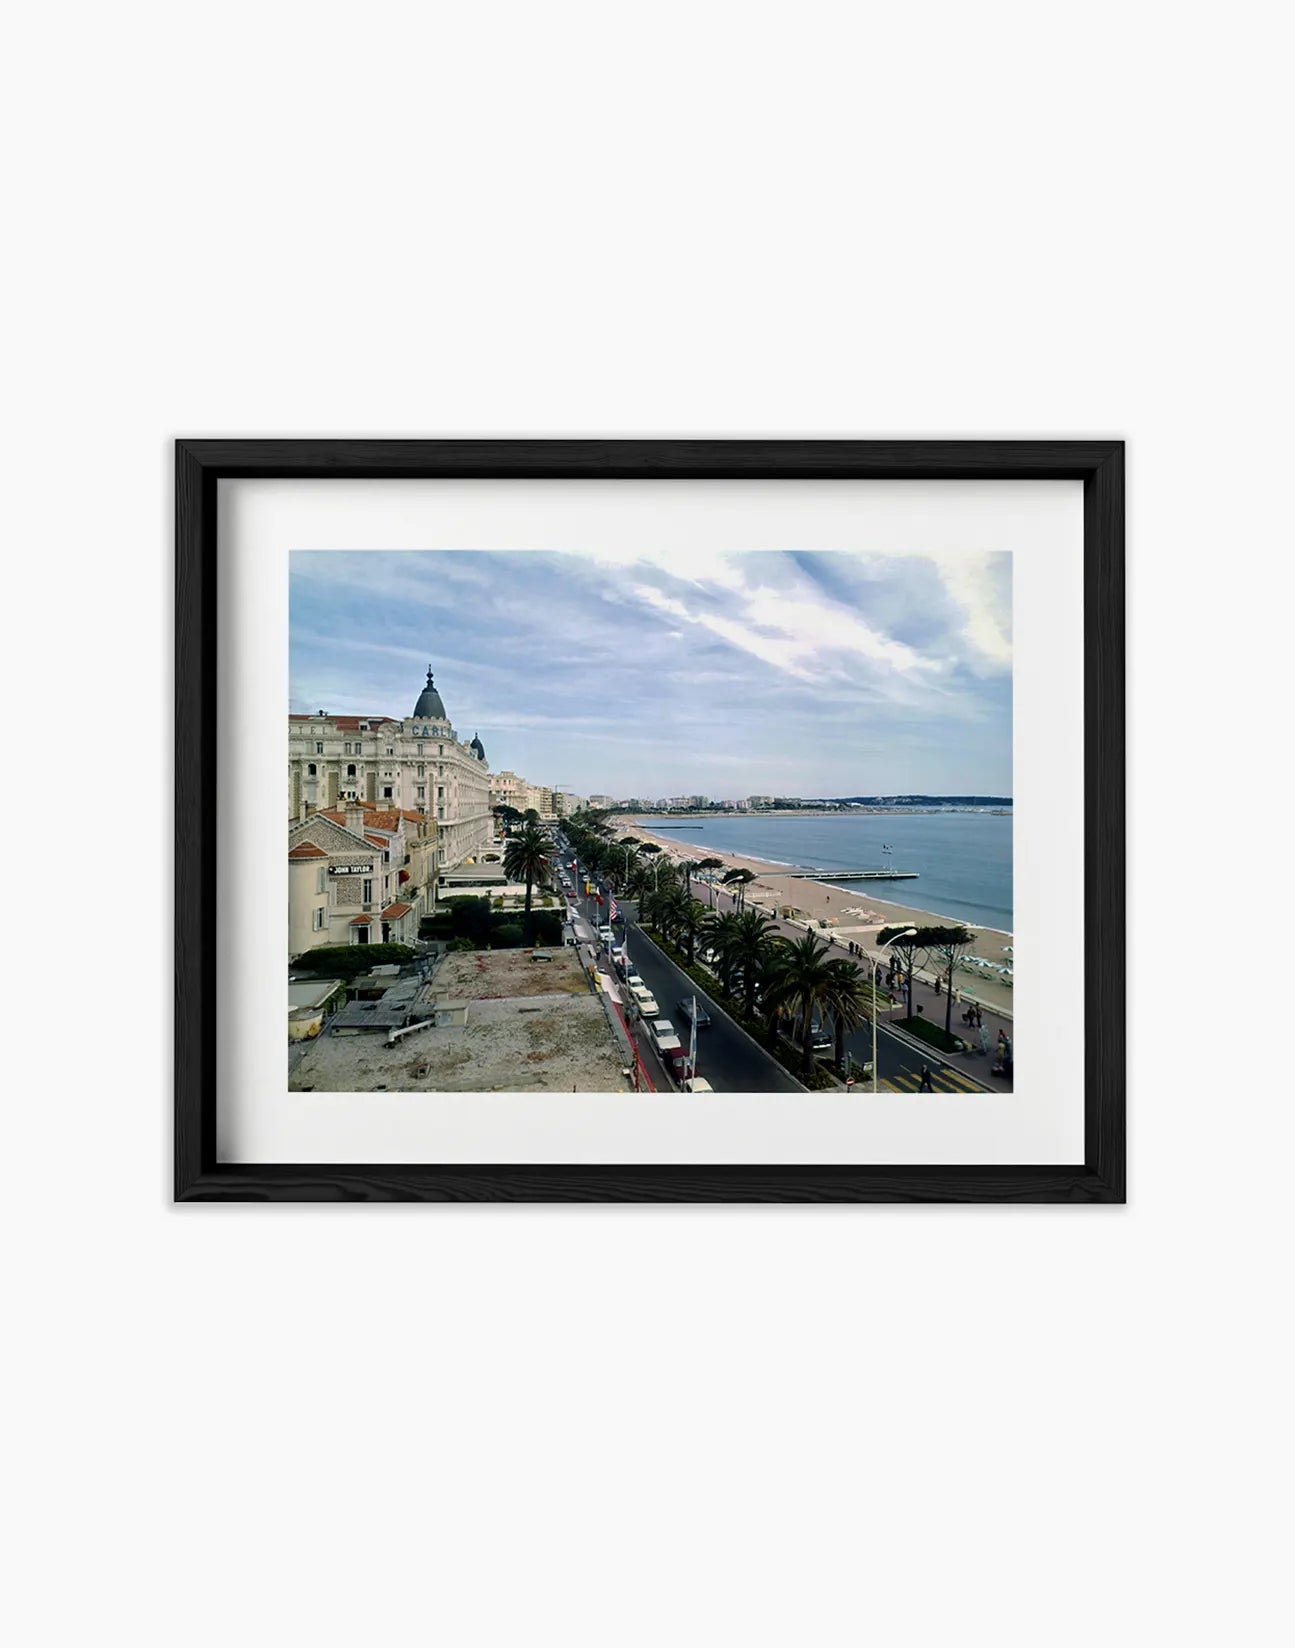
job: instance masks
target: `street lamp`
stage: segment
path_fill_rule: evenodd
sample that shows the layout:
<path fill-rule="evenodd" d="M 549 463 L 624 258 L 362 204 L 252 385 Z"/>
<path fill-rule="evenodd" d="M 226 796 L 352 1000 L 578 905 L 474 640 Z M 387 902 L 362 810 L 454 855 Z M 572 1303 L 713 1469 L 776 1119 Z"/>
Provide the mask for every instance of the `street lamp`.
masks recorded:
<path fill-rule="evenodd" d="M 879 963 L 873 962 L 870 982 L 872 994 L 872 1092 L 875 1097 L 878 1091 L 877 1049 L 877 987 L 876 974 Z M 895 933 L 887 940 L 877 946 L 878 950 L 882 949 L 899 940 L 916 937 L 916 929 L 910 927 Z"/>

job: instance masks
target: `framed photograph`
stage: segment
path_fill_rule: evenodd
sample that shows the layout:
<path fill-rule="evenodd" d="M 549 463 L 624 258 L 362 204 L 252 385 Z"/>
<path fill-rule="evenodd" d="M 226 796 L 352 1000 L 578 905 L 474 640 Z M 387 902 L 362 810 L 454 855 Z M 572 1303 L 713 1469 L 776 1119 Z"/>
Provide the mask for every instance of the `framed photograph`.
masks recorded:
<path fill-rule="evenodd" d="M 182 440 L 176 443 L 176 1199 L 187 1201 L 1123 1202 L 1125 1195 L 1123 444 L 1117 441 L 482 441 Z"/>

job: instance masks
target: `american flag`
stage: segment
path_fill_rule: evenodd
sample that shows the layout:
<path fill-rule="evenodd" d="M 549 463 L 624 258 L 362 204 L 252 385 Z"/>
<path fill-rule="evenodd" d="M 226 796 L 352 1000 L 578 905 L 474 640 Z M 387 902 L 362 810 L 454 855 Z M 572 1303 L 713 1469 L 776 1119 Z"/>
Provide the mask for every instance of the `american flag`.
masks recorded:
<path fill-rule="evenodd" d="M 609 907 L 609 921 L 614 921 L 618 918 L 619 910 L 615 897 L 611 895 Z"/>

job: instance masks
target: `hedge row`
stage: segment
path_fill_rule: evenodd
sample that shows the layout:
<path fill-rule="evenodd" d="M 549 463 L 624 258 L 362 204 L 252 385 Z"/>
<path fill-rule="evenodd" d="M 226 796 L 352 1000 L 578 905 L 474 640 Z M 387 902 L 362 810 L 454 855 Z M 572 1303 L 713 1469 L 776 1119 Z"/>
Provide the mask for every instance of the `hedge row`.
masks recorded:
<path fill-rule="evenodd" d="M 965 1045 L 958 1037 L 947 1034 L 944 1029 L 923 1016 L 914 1015 L 897 1021 L 897 1027 L 905 1030 L 915 1037 L 942 1052 L 962 1052 Z"/>
<path fill-rule="evenodd" d="M 494 910 L 489 897 L 472 897 L 449 900 L 442 912 L 421 922 L 419 936 L 422 940 L 439 940 L 460 949 L 470 947 L 460 941 L 468 940 L 472 949 L 518 948 L 523 944 L 524 918 L 519 912 Z M 554 946 L 562 943 L 562 917 L 560 912 L 540 909 L 531 912 L 536 944 Z"/>
<path fill-rule="evenodd" d="M 414 957 L 414 950 L 408 946 L 396 943 L 377 943 L 364 945 L 326 946 L 307 951 L 292 963 L 294 970 L 311 972 L 349 980 L 380 965 L 401 964 Z"/>

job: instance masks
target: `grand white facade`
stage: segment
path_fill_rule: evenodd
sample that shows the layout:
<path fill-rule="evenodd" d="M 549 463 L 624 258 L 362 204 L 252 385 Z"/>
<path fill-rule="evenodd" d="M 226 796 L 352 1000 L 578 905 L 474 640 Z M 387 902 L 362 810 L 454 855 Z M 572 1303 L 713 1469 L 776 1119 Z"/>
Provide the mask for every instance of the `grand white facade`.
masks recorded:
<path fill-rule="evenodd" d="M 377 807 L 417 812 L 436 822 L 437 868 L 450 868 L 485 850 L 492 836 L 491 779 L 484 749 L 478 738 L 463 744 L 451 726 L 429 667 L 426 684 L 409 716 L 289 715 L 289 818 L 296 821 L 312 812 L 338 808 L 350 800 Z"/>

